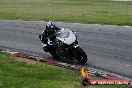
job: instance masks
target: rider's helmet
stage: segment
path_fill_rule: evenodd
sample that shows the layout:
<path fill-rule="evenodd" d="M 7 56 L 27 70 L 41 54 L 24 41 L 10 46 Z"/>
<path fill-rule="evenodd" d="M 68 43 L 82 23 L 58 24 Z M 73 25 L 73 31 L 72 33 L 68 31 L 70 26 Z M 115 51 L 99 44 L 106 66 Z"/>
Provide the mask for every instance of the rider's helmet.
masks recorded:
<path fill-rule="evenodd" d="M 51 34 L 55 32 L 56 24 L 55 26 L 54 22 L 50 21 L 46 24 L 46 29 L 49 34 Z"/>

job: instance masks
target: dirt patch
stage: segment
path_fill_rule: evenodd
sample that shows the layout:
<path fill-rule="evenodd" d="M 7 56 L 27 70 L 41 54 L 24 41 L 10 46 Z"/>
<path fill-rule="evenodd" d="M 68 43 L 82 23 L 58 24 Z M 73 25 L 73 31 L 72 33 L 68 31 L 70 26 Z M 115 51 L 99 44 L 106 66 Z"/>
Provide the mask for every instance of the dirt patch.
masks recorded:
<path fill-rule="evenodd" d="M 28 59 L 26 58 L 18 57 L 14 57 L 14 59 L 23 63 L 34 64 L 40 64 L 41 62 L 33 60 Z"/>
<path fill-rule="evenodd" d="M 23 55 L 18 53 L 19 54 L 15 54 L 13 55 L 14 59 L 23 63 L 34 64 L 46 64 L 51 65 L 60 66 L 57 64 L 58 62 L 53 60 L 50 58 L 46 58 L 41 60 L 37 60 L 37 59 L 26 55 L 26 58 L 24 54 Z"/>
<path fill-rule="evenodd" d="M 4 51 L 2 50 L 4 49 L 0 48 L 0 52 Z"/>

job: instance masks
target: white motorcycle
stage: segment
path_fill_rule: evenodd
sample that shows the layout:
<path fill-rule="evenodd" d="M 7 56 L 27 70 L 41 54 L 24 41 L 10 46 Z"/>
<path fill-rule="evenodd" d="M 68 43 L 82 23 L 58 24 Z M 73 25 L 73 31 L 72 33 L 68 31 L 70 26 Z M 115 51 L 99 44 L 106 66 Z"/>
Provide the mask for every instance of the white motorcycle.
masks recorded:
<path fill-rule="evenodd" d="M 56 36 L 55 43 L 52 42 L 52 44 L 48 38 L 48 43 L 49 45 L 53 45 L 56 47 L 52 49 L 55 49 L 51 51 L 53 52 L 54 50 L 54 55 L 53 54 L 52 52 L 51 54 L 49 50 L 49 52 L 52 56 L 56 56 L 58 59 L 65 59 L 76 60 L 80 62 L 81 64 L 85 64 L 87 62 L 87 58 L 88 59 L 86 54 L 83 49 L 79 47 L 77 37 L 74 32 L 68 29 L 66 29 L 62 28 L 61 30 L 57 31 Z"/>

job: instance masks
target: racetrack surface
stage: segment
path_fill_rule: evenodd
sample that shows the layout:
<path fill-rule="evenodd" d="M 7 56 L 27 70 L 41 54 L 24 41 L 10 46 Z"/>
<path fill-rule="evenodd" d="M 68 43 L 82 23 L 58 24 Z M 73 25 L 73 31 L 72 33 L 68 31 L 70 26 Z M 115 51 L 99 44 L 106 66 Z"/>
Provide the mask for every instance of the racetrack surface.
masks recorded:
<path fill-rule="evenodd" d="M 89 59 L 87 63 L 91 66 L 101 69 L 119 74 L 127 77 L 132 78 L 132 27 L 126 26 L 120 26 L 106 25 L 92 24 L 64 23 L 60 22 L 56 22 L 56 24 L 60 27 L 68 28 L 72 30 L 77 32 L 78 37 L 80 46 L 82 47 L 87 54 L 87 55 Z M 38 36 L 42 31 L 45 26 L 46 22 L 42 21 L 25 21 L 15 20 L 17 21 L 9 20 L 0 20 L 0 47 L 5 48 L 7 48 L 21 52 L 22 52 L 39 56 L 48 57 L 51 55 L 47 53 L 44 53 L 42 47 L 41 48 L 41 43 L 38 37 Z"/>

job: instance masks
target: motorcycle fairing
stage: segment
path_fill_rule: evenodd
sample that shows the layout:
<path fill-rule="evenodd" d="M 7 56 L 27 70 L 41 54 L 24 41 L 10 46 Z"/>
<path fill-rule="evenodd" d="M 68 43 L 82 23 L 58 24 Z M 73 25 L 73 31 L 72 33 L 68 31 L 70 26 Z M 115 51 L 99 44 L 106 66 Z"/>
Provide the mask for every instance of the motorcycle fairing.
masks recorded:
<path fill-rule="evenodd" d="M 62 29 L 57 32 L 57 36 L 56 39 L 57 39 L 68 45 L 72 44 L 74 41 L 75 43 L 76 37 L 75 35 L 74 32 L 70 31 L 72 30 L 62 28 Z"/>

